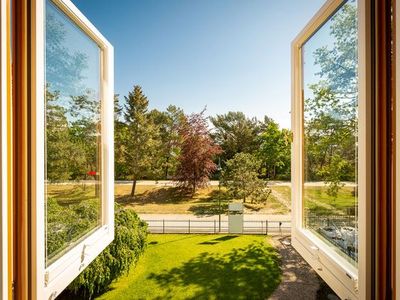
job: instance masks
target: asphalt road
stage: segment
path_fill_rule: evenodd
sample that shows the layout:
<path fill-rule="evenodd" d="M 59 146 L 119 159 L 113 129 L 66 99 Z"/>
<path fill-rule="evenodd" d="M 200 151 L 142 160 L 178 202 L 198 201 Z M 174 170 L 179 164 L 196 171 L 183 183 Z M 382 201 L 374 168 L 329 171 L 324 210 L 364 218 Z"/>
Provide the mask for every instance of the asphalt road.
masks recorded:
<path fill-rule="evenodd" d="M 219 225 L 219 219 L 218 215 L 214 216 L 199 216 L 184 214 L 139 214 L 140 218 L 148 223 L 149 231 L 153 233 L 216 233 L 221 232 L 225 233 L 229 232 L 228 227 L 229 218 L 226 214 L 221 216 L 221 225 Z M 243 233 L 264 234 L 278 234 L 289 233 L 291 226 L 290 215 L 272 215 L 250 214 L 245 214 L 243 217 Z"/>

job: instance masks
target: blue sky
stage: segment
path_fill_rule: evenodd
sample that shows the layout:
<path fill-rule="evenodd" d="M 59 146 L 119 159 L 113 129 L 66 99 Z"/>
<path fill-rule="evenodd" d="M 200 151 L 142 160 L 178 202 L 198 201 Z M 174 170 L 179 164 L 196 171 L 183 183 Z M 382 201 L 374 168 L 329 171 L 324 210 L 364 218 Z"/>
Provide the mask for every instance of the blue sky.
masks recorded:
<path fill-rule="evenodd" d="M 115 47 L 115 91 L 123 97 L 136 84 L 141 85 L 150 102 L 150 108 L 165 109 L 170 103 L 182 107 L 186 113 L 199 112 L 207 105 L 207 113 L 212 115 L 225 113 L 229 111 L 243 111 L 247 116 L 262 118 L 265 114 L 276 120 L 283 127 L 290 129 L 290 43 L 326 0 L 206 0 L 120 0 L 116 1 L 104 0 L 72 0 L 75 4 Z"/>

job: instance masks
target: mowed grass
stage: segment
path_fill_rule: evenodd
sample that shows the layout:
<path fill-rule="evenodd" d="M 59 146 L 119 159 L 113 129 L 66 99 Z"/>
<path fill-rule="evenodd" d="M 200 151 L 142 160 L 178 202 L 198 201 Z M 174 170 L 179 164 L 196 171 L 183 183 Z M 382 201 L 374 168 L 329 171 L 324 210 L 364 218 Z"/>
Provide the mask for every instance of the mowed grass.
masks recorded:
<path fill-rule="evenodd" d="M 274 185 L 270 187 L 272 189 L 279 193 L 279 194 L 290 202 L 291 200 L 291 187 L 286 185 L 282 185 L 278 186 L 279 185 Z"/>
<path fill-rule="evenodd" d="M 325 186 L 305 186 L 304 193 L 305 206 L 309 211 L 319 215 L 336 214 L 349 214 L 348 210 L 355 207 L 357 204 L 357 198 L 355 190 L 355 187 L 345 186 L 340 188 L 336 197 L 330 196 L 327 192 L 328 188 Z M 281 196 L 286 199 L 290 202 L 291 194 L 291 186 L 274 186 L 276 185 L 270 187 L 277 192 Z"/>
<path fill-rule="evenodd" d="M 112 284 L 110 291 L 97 298 L 105 300 L 136 299 L 267 299 L 279 284 L 281 279 L 281 271 L 279 267 L 279 257 L 276 251 L 269 243 L 266 236 L 230 235 L 168 235 L 162 235 L 150 234 L 148 238 L 148 247 L 136 266 L 131 268 L 130 273 Z"/>
<path fill-rule="evenodd" d="M 224 187 L 219 191 L 218 186 L 210 186 L 198 190 L 194 195 L 182 193 L 178 188 L 171 186 L 149 185 L 137 185 L 134 198 L 130 196 L 131 189 L 131 185 L 123 184 L 115 184 L 115 195 L 116 201 L 123 205 L 132 207 L 138 213 L 161 214 L 183 214 L 206 215 L 214 215 L 218 214 L 219 208 L 218 199 L 221 203 L 222 213 L 227 213 L 228 203 L 235 200 L 230 198 L 227 193 Z M 245 213 L 285 214 L 288 213 L 288 209 L 283 205 L 271 194 L 266 202 L 261 204 L 257 204 L 245 203 Z"/>
<path fill-rule="evenodd" d="M 130 196 L 131 188 L 131 184 L 115 184 L 115 200 L 122 205 L 132 207 L 138 213 L 167 214 L 215 215 L 219 213 L 219 207 L 218 200 L 221 200 L 221 205 L 222 213 L 227 213 L 228 203 L 238 199 L 231 199 L 228 195 L 225 188 L 218 189 L 218 186 L 211 186 L 198 190 L 193 197 L 191 194 L 183 193 L 177 188 L 172 186 L 152 185 L 137 185 L 134 198 Z M 48 184 L 46 188 L 48 196 L 54 198 L 61 205 L 66 205 L 79 203 L 83 201 L 95 198 L 95 185 L 91 184 L 74 183 L 68 184 Z M 290 211 L 271 194 L 266 202 L 258 204 L 245 203 L 245 213 L 285 214 Z"/>
<path fill-rule="evenodd" d="M 327 192 L 327 187 L 323 186 L 306 186 L 304 193 L 305 204 L 308 209 L 318 214 L 341 213 L 346 213 L 346 210 L 351 207 L 355 207 L 357 203 L 357 197 L 355 196 L 354 187 L 349 187 L 347 186 L 340 188 L 337 197 L 329 196 Z M 291 201 L 291 187 L 286 185 L 272 185 L 270 188 L 280 194 L 279 195 L 290 203 Z"/>
<path fill-rule="evenodd" d="M 339 214 L 348 214 L 348 209 L 354 208 L 357 204 L 357 197 L 355 194 L 355 188 L 346 186 L 341 188 L 338 193 L 337 197 L 329 196 L 327 192 L 327 187 L 321 187 L 306 187 L 304 192 L 304 196 L 305 204 L 309 211 L 320 215 Z"/>
<path fill-rule="evenodd" d="M 82 201 L 88 200 L 96 198 L 95 184 L 88 184 L 71 183 L 67 184 L 46 184 L 46 192 L 48 197 L 56 199 L 59 204 L 61 205 L 74 204 L 79 203 Z"/>

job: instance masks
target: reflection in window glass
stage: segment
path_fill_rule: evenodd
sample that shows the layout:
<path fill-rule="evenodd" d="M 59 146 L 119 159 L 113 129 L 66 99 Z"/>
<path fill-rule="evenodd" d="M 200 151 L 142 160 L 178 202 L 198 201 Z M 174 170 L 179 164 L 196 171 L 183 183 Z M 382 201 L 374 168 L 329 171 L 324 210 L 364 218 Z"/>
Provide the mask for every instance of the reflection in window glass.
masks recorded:
<path fill-rule="evenodd" d="M 45 161 L 46 257 L 46 265 L 49 265 L 84 236 L 99 225 L 101 220 L 100 151 L 100 48 L 64 14 L 50 1 L 46 1 L 46 42 L 45 49 L 46 61 L 45 76 L 46 84 L 45 107 Z"/>
<path fill-rule="evenodd" d="M 303 68 L 304 105 L 304 185 L 303 189 L 304 219 L 304 226 L 312 231 L 339 253 L 353 264 L 357 263 L 358 244 L 357 209 L 358 204 L 357 193 L 357 111 L 358 107 L 357 46 L 357 9 L 355 1 L 348 1 L 302 46 Z"/>

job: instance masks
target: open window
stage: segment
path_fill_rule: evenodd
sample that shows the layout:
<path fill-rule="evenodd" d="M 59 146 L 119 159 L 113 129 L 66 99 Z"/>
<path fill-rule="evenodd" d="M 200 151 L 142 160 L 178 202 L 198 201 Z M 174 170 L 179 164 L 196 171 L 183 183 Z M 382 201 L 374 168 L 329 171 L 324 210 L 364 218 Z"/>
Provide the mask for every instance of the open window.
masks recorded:
<path fill-rule="evenodd" d="M 370 131 L 368 119 L 367 64 L 366 39 L 367 33 L 366 18 L 366 1 L 361 0 L 332 1 L 326 3 L 292 43 L 292 127 L 294 136 L 292 150 L 292 239 L 293 245 L 318 273 L 342 299 L 366 299 L 368 290 L 366 286 L 368 262 L 367 233 L 370 229 L 366 219 L 370 194 L 368 194 L 370 160 L 366 159 L 370 146 L 368 138 Z"/>
<path fill-rule="evenodd" d="M 33 172 L 34 197 L 32 225 L 33 286 L 37 288 L 33 293 L 35 299 L 54 299 L 114 238 L 113 214 L 113 47 L 69 0 L 40 0 L 32 2 L 33 40 L 32 62 L 33 96 L 34 102 L 31 109 L 32 147 Z"/>

